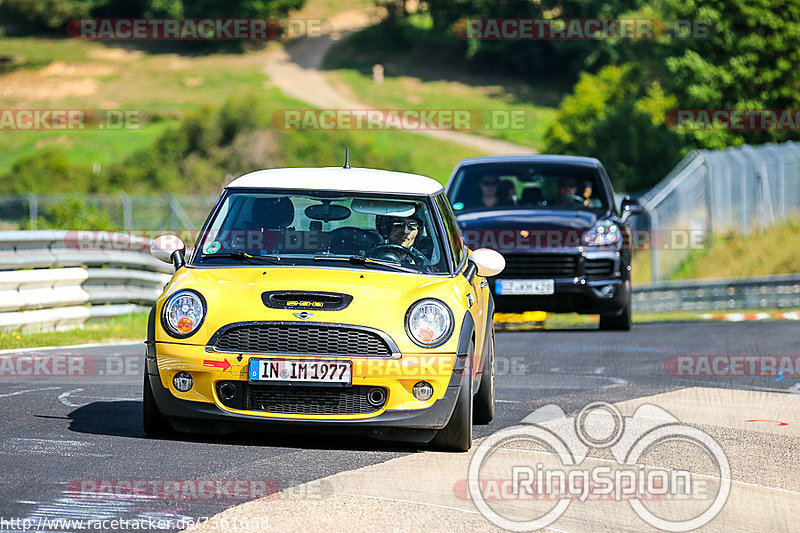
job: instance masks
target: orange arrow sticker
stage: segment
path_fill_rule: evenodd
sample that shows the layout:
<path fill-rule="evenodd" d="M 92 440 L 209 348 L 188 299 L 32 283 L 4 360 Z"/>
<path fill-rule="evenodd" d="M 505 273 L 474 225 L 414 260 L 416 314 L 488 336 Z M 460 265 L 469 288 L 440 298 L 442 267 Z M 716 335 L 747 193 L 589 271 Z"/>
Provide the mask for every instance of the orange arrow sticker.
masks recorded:
<path fill-rule="evenodd" d="M 210 360 L 204 360 L 203 365 L 205 367 L 214 367 L 219 368 L 223 371 L 228 370 L 231 366 L 227 359 L 223 359 L 222 361 Z"/>

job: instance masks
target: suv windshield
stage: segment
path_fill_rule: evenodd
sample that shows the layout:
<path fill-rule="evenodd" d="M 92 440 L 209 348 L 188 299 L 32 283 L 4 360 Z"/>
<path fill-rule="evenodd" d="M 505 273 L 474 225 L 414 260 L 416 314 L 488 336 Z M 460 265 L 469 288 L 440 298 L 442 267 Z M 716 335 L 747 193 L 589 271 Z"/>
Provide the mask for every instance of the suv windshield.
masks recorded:
<path fill-rule="evenodd" d="M 600 213 L 608 209 L 608 195 L 601 176 L 595 168 L 565 164 L 541 163 L 492 164 L 465 165 L 457 174 L 448 195 L 456 213 L 475 210 L 500 209 L 532 209 L 587 210 Z"/>
<path fill-rule="evenodd" d="M 448 273 L 448 263 L 431 216 L 429 205 L 424 198 L 396 198 L 307 192 L 293 193 L 262 190 L 233 190 L 228 192 L 219 208 L 209 223 L 194 261 L 196 265 L 258 264 L 263 265 L 323 265 L 330 263 L 349 268 L 374 269 L 428 273 Z"/>

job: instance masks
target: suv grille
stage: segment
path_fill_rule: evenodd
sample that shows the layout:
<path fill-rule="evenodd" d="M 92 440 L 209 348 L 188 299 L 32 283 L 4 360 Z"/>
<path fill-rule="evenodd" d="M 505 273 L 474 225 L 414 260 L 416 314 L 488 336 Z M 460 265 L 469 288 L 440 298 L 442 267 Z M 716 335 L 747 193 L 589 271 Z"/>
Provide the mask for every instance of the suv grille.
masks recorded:
<path fill-rule="evenodd" d="M 283 323 L 259 323 L 231 327 L 221 334 L 216 334 L 212 340 L 212 347 L 218 351 L 248 353 L 329 355 L 366 356 L 392 356 L 392 351 L 385 340 L 375 332 L 343 326 Z"/>
<path fill-rule="evenodd" d="M 366 414 L 376 412 L 382 408 L 383 404 L 375 406 L 370 404 L 367 398 L 368 392 L 375 388 L 370 386 L 354 386 L 345 388 L 333 387 L 257 385 L 247 385 L 248 391 L 246 398 L 245 410 L 263 411 L 272 413 L 317 415 L 326 414 L 336 415 L 351 414 Z"/>
<path fill-rule="evenodd" d="M 589 260 L 587 259 L 584 263 L 584 270 L 585 274 L 588 279 L 600 279 L 612 277 L 614 270 L 614 261 L 610 259 L 599 259 Z"/>
<path fill-rule="evenodd" d="M 577 255 L 569 254 L 532 254 L 520 255 L 510 254 L 505 256 L 506 266 L 501 274 L 500 278 L 510 278 L 521 277 L 525 278 L 538 277 L 547 278 L 570 277 L 577 275 Z"/>

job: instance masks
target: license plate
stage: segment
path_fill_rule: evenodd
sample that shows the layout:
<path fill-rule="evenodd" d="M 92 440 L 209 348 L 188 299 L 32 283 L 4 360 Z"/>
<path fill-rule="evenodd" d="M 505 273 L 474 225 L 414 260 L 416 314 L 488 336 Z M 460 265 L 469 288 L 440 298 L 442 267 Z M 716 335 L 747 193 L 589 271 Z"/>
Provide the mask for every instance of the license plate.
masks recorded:
<path fill-rule="evenodd" d="M 302 360 L 280 359 L 250 359 L 249 364 L 249 382 L 268 382 L 330 384 L 348 385 L 352 384 L 352 361 L 332 360 Z"/>
<path fill-rule="evenodd" d="M 504 279 L 495 281 L 495 293 L 498 295 L 550 295 L 554 294 L 554 280 L 550 279 L 532 280 L 514 280 Z"/>

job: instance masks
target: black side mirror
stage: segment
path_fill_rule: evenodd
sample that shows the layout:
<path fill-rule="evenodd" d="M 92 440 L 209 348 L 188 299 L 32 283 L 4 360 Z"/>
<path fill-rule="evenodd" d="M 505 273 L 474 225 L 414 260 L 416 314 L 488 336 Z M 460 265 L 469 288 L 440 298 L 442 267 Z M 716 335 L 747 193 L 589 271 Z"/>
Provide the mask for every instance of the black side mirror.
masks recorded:
<path fill-rule="evenodd" d="M 621 218 L 624 223 L 630 216 L 643 213 L 645 210 L 639 201 L 630 197 L 631 196 L 626 195 L 623 199 L 621 203 Z"/>

